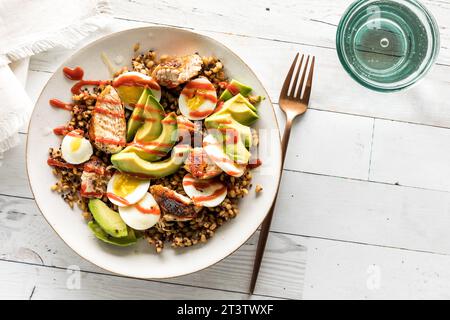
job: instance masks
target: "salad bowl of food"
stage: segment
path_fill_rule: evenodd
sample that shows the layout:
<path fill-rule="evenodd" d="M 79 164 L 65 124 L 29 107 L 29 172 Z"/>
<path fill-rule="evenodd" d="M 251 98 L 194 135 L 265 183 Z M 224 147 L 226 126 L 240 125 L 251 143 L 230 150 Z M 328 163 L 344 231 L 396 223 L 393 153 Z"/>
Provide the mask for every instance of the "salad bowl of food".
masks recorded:
<path fill-rule="evenodd" d="M 281 162 L 280 140 L 274 110 L 266 91 L 252 71 L 237 55 L 215 40 L 200 34 L 167 27 L 146 27 L 116 33 L 98 40 L 79 50 L 60 66 L 44 88 L 37 102 L 30 122 L 27 144 L 27 168 L 30 184 L 38 206 L 48 222 L 69 247 L 85 259 L 111 272 L 138 278 L 168 278 L 198 271 L 216 263 L 235 251 L 257 230 L 273 203 L 280 178 Z"/>

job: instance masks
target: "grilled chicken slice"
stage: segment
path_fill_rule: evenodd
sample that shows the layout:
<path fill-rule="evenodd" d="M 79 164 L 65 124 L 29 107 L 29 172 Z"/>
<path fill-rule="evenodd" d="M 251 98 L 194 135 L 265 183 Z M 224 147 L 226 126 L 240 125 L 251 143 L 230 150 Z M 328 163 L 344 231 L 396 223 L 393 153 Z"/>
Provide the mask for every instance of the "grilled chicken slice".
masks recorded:
<path fill-rule="evenodd" d="M 107 165 L 96 156 L 92 156 L 90 160 L 84 164 L 83 171 L 81 178 L 81 196 L 87 198 L 102 198 L 107 190 L 107 185 L 112 175 L 112 171 L 108 170 Z"/>
<path fill-rule="evenodd" d="M 161 185 L 155 185 L 150 187 L 150 192 L 153 196 L 163 212 L 163 216 L 166 221 L 186 221 L 191 220 L 196 217 L 197 213 L 200 208 L 194 206 L 192 202 L 189 198 Z"/>
<path fill-rule="evenodd" d="M 92 144 L 98 149 L 111 154 L 117 153 L 122 150 L 126 143 L 126 123 L 124 111 L 124 107 L 115 89 L 111 86 L 107 86 L 99 95 L 91 118 L 89 130 L 89 136 Z"/>
<path fill-rule="evenodd" d="M 201 70 L 202 66 L 202 61 L 201 57 L 197 54 L 186 55 L 186 56 L 170 58 L 162 62 L 153 70 L 152 75 L 160 85 L 172 88 L 176 87 L 185 82 L 198 75 Z"/>
<path fill-rule="evenodd" d="M 214 162 L 213 163 L 206 153 L 203 148 L 199 147 L 195 147 L 197 148 L 192 149 L 187 159 L 186 159 L 184 168 L 190 173 L 191 173 L 194 178 L 199 179 L 206 179 L 213 178 L 223 172 Z"/>

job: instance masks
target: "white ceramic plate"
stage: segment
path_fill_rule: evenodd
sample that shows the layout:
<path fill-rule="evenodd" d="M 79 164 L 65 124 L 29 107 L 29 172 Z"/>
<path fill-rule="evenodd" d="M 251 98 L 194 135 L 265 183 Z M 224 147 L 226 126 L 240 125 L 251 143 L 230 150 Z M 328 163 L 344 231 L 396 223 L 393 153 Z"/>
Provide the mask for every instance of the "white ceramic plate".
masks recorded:
<path fill-rule="evenodd" d="M 235 54 L 217 41 L 202 35 L 178 29 L 165 27 L 146 27 L 116 33 L 100 39 L 81 49 L 61 65 L 45 86 L 36 104 L 30 123 L 27 144 L 27 167 L 30 184 L 38 206 L 48 222 L 65 242 L 82 257 L 106 270 L 131 277 L 144 278 L 165 278 L 183 275 L 203 269 L 218 262 L 239 248 L 254 233 L 265 217 L 274 199 L 280 176 L 281 156 L 280 140 L 274 110 L 266 91 L 251 69 Z M 256 128 L 268 129 L 270 139 L 262 139 L 260 157 L 264 165 L 254 171 L 253 185 L 260 184 L 265 188 L 261 194 L 256 195 L 253 187 L 248 196 L 240 201 L 240 214 L 234 219 L 218 229 L 214 237 L 205 244 L 179 249 L 172 249 L 168 244 L 161 254 L 156 254 L 154 249 L 143 240 L 136 246 L 124 248 L 110 246 L 96 239 L 88 228 L 78 209 L 71 210 L 58 194 L 51 191 L 50 186 L 55 183 L 55 178 L 46 162 L 49 147 L 58 147 L 61 139 L 50 132 L 52 128 L 66 123 L 70 117 L 69 112 L 50 107 L 48 101 L 52 98 L 57 98 L 63 101 L 71 101 L 70 87 L 74 84 L 63 76 L 62 69 L 65 66 L 73 67 L 80 66 L 85 70 L 85 79 L 109 79 L 110 75 L 101 58 L 101 53 L 105 52 L 112 61 L 123 60 L 122 65 L 129 64 L 133 55 L 133 45 L 139 41 L 142 51 L 152 49 L 157 50 L 159 54 L 169 54 L 180 55 L 198 52 L 202 55 L 213 55 L 219 57 L 224 64 L 228 75 L 250 85 L 255 92 L 266 97 L 259 107 L 261 119 L 257 123 Z"/>

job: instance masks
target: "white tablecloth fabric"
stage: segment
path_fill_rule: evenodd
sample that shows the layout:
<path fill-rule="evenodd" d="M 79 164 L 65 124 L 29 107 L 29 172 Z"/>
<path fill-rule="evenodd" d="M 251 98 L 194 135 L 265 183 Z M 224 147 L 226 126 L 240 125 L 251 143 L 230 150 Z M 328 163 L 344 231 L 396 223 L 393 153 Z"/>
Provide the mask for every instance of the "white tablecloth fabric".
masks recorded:
<path fill-rule="evenodd" d="M 0 133 L 0 159 L 2 153 L 17 144 L 17 131 L 27 123 L 32 108 L 32 104 L 25 91 L 22 83 L 16 78 L 9 65 L 10 63 L 58 46 L 70 48 L 74 46 L 87 35 L 106 25 L 111 16 L 111 9 L 108 1 L 104 0 L 0 0 Z"/>

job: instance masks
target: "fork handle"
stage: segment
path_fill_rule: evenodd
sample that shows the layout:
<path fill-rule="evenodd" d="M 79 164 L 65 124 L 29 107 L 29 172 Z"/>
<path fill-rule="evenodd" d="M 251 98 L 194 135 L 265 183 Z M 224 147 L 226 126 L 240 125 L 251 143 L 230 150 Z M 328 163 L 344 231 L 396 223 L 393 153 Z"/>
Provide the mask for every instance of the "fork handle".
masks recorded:
<path fill-rule="evenodd" d="M 257 247 L 250 286 L 249 291 L 250 294 L 253 294 L 258 276 L 261 264 L 263 258 L 271 224 L 277 197 L 278 192 L 280 184 L 279 185 L 275 197 L 274 201 L 265 219 L 262 224 Z M 282 176 L 285 157 L 290 136 L 291 129 L 294 118 L 297 116 L 292 114 L 288 113 L 286 115 L 286 123 L 282 140 L 281 144 L 282 152 L 281 167 L 281 171 L 280 175 Z M 280 181 L 281 183 L 281 176 Z"/>

